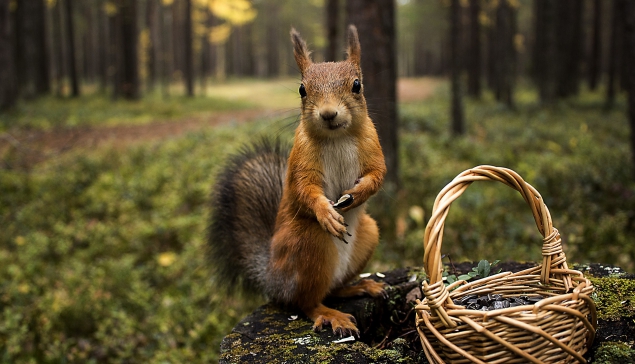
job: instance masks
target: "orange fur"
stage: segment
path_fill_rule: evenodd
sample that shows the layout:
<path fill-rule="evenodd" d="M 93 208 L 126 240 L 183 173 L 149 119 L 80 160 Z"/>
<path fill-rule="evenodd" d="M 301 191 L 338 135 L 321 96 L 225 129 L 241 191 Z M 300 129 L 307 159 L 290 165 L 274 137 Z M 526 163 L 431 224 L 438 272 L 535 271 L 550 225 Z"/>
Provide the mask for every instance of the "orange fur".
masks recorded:
<path fill-rule="evenodd" d="M 356 79 L 361 85 L 360 49 L 356 30 L 352 25 L 349 29 L 348 60 L 335 63 L 312 63 L 305 43 L 294 29 L 291 33 L 295 57 L 303 77 L 302 82 L 307 94 L 302 101 L 302 114 L 288 162 L 287 173 L 271 245 L 270 272 L 291 282 L 286 301 L 299 307 L 314 321 L 314 329 L 319 330 L 325 324 L 330 324 L 334 332 L 340 335 L 358 333 L 352 316 L 323 306 L 322 301 L 328 294 L 338 293 L 350 296 L 363 293 L 379 296 L 384 294 L 383 284 L 364 280 L 356 286 L 344 287 L 346 283 L 358 275 L 371 257 L 379 239 L 378 229 L 374 220 L 364 212 L 364 203 L 380 189 L 386 170 L 383 155 L 375 128 L 368 114 L 363 92 L 353 92 Z M 341 210 L 333 209 L 332 202 L 345 193 L 354 197 L 353 205 Z M 347 231 L 345 216 L 355 222 L 354 231 Z M 351 235 L 350 246 L 337 246 L 345 241 Z M 351 178 L 350 174 L 359 172 Z"/>

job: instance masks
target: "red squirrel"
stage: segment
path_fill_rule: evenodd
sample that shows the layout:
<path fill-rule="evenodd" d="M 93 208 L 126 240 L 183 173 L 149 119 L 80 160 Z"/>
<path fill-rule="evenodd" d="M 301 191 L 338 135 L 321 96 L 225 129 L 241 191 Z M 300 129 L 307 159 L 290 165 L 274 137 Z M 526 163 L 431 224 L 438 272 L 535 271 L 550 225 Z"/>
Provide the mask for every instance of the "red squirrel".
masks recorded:
<path fill-rule="evenodd" d="M 299 92 L 302 100 L 301 116 L 289 157 L 279 142 L 262 141 L 234 156 L 219 176 L 212 199 L 213 209 L 209 234 L 210 255 L 219 278 L 225 284 L 234 286 L 240 283 L 249 290 L 259 291 L 275 302 L 299 308 L 314 322 L 313 329 L 319 331 L 325 325 L 330 325 L 334 333 L 341 336 L 360 335 L 353 316 L 325 306 L 321 302 L 328 296 L 350 297 L 366 293 L 372 296 L 386 296 L 383 283 L 365 280 L 349 285 L 361 272 L 371 257 L 379 240 L 378 224 L 365 212 L 365 202 L 380 189 L 386 170 L 384 158 L 374 125 L 369 116 L 363 92 L 360 45 L 356 28 L 351 25 L 348 30 L 348 58 L 340 62 L 313 63 L 305 42 L 295 30 L 290 30 L 295 59 L 302 76 Z"/>

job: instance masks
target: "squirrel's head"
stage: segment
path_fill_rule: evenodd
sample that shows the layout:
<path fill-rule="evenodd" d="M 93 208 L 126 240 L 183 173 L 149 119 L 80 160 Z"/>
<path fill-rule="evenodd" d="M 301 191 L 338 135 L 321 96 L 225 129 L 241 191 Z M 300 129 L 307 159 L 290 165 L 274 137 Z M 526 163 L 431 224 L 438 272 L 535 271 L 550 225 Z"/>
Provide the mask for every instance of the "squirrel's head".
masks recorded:
<path fill-rule="evenodd" d="M 294 47 L 294 56 L 302 76 L 302 82 L 299 88 L 299 92 L 302 100 L 302 122 L 311 130 L 325 136 L 345 134 L 350 131 L 367 118 L 367 110 L 363 92 L 361 65 L 361 49 L 356 27 L 351 24 L 348 29 L 348 36 L 347 59 L 340 62 L 333 62 L 313 63 L 310 57 L 310 53 L 305 42 L 295 29 L 291 29 L 291 36 Z"/>

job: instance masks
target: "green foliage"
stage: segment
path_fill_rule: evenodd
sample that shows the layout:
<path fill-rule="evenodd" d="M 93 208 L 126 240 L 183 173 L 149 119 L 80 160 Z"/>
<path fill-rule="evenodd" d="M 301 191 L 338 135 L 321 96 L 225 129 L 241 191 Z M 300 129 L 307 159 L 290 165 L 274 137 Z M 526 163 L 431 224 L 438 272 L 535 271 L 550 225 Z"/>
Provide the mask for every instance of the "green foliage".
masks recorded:
<path fill-rule="evenodd" d="M 565 101 L 549 107 L 539 107 L 535 93 L 522 89 L 517 92 L 517 110 L 510 110 L 488 97 L 480 102 L 466 100 L 467 136 L 455 139 L 450 136 L 448 89 L 444 87 L 434 98 L 421 103 L 401 104 L 400 160 L 403 191 L 399 194 L 399 211 L 391 213 L 404 220 L 407 228 L 402 237 L 389 244 L 380 244 L 381 256 L 390 259 L 394 264 L 419 265 L 423 256 L 423 233 L 425 226 L 403 212 L 419 207 L 425 211 L 427 221 L 438 192 L 457 175 L 465 169 L 484 164 L 508 167 L 518 172 L 541 193 L 551 213 L 555 226 L 561 232 L 568 260 L 575 262 L 603 262 L 617 264 L 631 272 L 635 266 L 635 188 L 628 138 L 629 132 L 623 99 L 613 111 L 602 110 L 603 97 L 601 93 L 584 92 L 578 100 Z M 541 239 L 528 206 L 516 191 L 497 183 L 473 183 L 453 205 L 446 219 L 442 252 L 457 261 L 472 261 L 494 256 L 503 260 L 532 261 L 541 260 Z"/>
<path fill-rule="evenodd" d="M 98 125 L 143 124 L 160 120 L 172 120 L 180 118 L 195 116 L 205 116 L 217 111 L 234 110 L 254 107 L 251 103 L 219 97 L 215 98 L 174 96 L 165 98 L 158 94 L 146 95 L 143 100 L 131 101 L 122 99 L 113 101 L 102 94 L 96 93 L 75 98 L 64 99 L 54 96 L 45 96 L 35 100 L 19 102 L 14 109 L 8 113 L 0 113 L 0 132 L 14 128 L 47 129 L 55 127 L 92 126 Z"/>
<path fill-rule="evenodd" d="M 486 260 L 480 260 L 476 267 L 472 267 L 471 271 L 466 274 L 459 275 L 458 277 L 454 274 L 449 274 L 446 269 L 443 273 L 443 277 L 445 277 L 445 283 L 448 285 L 460 280 L 468 281 L 474 279 L 478 279 L 487 277 L 492 274 L 492 268 L 496 266 L 501 260 L 496 260 L 491 263 Z M 500 273 L 500 269 L 494 273 L 495 274 Z"/>
<path fill-rule="evenodd" d="M 92 151 L 77 151 L 38 166 L 30 172 L 2 171 L 0 178 L 0 342 L 2 361 L 14 363 L 37 362 L 58 362 L 81 363 L 92 361 L 107 362 L 214 362 L 218 356 L 220 341 L 244 313 L 260 303 L 227 297 L 215 291 L 209 265 L 205 257 L 205 232 L 208 210 L 207 202 L 214 176 L 228 152 L 236 149 L 260 128 L 229 128 L 225 127 L 196 133 L 161 143 L 148 143 L 121 150 L 108 147 Z"/>

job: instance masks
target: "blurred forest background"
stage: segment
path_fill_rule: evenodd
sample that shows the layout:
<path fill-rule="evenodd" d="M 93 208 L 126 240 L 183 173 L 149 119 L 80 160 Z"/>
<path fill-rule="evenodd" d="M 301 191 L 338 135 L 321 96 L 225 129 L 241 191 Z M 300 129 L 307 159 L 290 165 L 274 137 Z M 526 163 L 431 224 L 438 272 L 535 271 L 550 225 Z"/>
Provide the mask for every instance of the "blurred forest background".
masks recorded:
<path fill-rule="evenodd" d="M 382 240 L 368 271 L 421 265 L 423 231 L 436 194 L 459 172 L 482 163 L 513 168 L 541 192 L 562 235 L 569 262 L 617 264 L 632 272 L 635 268 L 635 14 L 635 1 L 625 0 L 0 0 L 0 331 L 0 363 L 216 362 L 221 339 L 244 314 L 263 301 L 249 296 L 228 297 L 216 289 L 204 254 L 208 199 L 216 174 L 229 154 L 249 140 L 267 134 L 291 141 L 299 112 L 298 76 L 288 35 L 292 25 L 305 37 L 316 61 L 343 59 L 345 25 L 352 23 L 359 27 L 366 97 L 386 155 L 389 172 L 384 189 L 368 206 L 381 225 Z M 503 185 L 473 185 L 456 203 L 448 217 L 443 248 L 451 261 L 540 260 L 540 237 L 525 202 Z"/>

